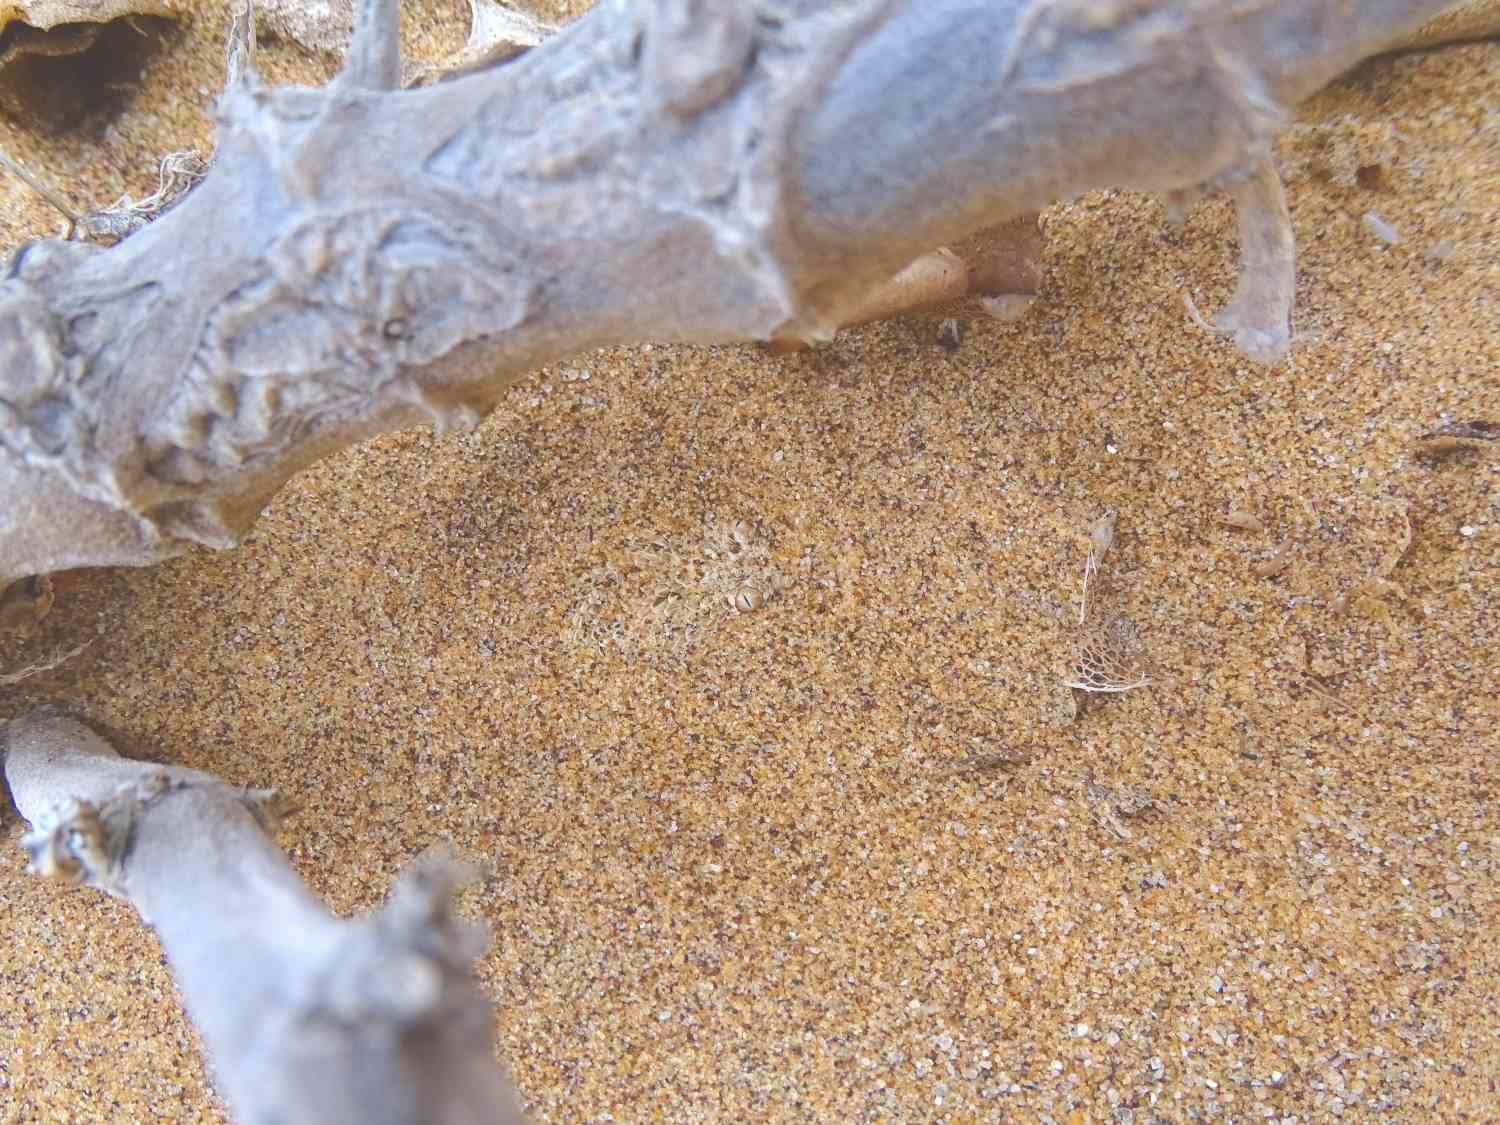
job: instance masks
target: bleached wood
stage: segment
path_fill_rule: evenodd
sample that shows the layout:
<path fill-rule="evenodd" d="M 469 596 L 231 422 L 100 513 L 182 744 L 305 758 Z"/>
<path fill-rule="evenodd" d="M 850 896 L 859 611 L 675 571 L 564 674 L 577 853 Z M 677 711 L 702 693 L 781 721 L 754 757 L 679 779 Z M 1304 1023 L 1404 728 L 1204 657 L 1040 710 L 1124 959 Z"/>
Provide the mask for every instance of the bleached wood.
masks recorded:
<path fill-rule="evenodd" d="M 222 104 L 215 166 L 178 207 L 110 250 L 46 240 L 19 253 L 0 292 L 0 581 L 74 566 L 152 563 L 195 543 L 224 548 L 242 539 L 263 506 L 291 475 L 329 452 L 397 426 L 470 426 L 525 372 L 595 346 L 633 341 L 733 341 L 827 336 L 870 291 L 926 251 L 1091 188 L 1122 187 L 1186 198 L 1199 189 L 1230 188 L 1239 207 L 1245 275 L 1218 324 L 1259 360 L 1284 354 L 1292 301 L 1291 228 L 1266 154 L 1288 106 L 1448 5 L 1430 0 L 610 0 L 518 60 L 422 89 L 396 90 L 395 0 L 361 0 L 348 69 L 326 89 L 262 87 L 242 49 Z"/>
<path fill-rule="evenodd" d="M 390 1125 L 495 1125 L 522 1120 L 495 1056 L 491 1011 L 469 973 L 486 940 L 480 930 L 450 913 L 456 869 L 433 859 L 406 873 L 382 911 L 357 921 L 338 920 L 308 891 L 266 832 L 275 810 L 274 793 L 237 789 L 206 773 L 122 758 L 97 734 L 71 718 L 43 711 L 14 720 L 4 730 L 5 775 L 16 805 L 33 829 L 26 842 L 37 871 L 98 887 L 131 902 L 159 935 L 189 1014 L 203 1036 L 220 1091 L 240 1125 L 326 1125 L 336 1121 Z"/>

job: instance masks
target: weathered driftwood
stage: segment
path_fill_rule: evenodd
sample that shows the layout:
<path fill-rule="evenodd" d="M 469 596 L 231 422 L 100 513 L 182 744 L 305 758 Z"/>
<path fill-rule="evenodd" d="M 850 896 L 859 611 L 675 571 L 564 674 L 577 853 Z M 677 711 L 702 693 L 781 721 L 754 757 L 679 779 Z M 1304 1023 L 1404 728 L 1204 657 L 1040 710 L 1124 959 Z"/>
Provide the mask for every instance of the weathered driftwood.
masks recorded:
<path fill-rule="evenodd" d="M 1243 256 L 1238 290 L 1216 322 L 1250 356 L 1273 361 L 1287 349 L 1294 279 L 1292 233 L 1267 146 L 1286 108 L 1447 4 L 1423 0 L 609 0 L 519 60 L 428 88 L 400 91 L 395 0 L 361 0 L 347 68 L 327 89 L 265 88 L 241 65 L 221 101 L 217 161 L 197 190 L 153 224 L 108 251 L 61 241 L 36 242 L 16 256 L 0 295 L 0 581 L 74 566 L 152 563 L 193 544 L 232 546 L 288 477 L 321 456 L 378 432 L 413 424 L 472 425 L 522 373 L 588 348 L 632 340 L 729 341 L 827 335 L 870 289 L 931 248 L 1093 187 L 1118 186 L 1186 199 L 1202 189 L 1227 189 L 1237 204 Z"/>
<path fill-rule="evenodd" d="M 431 860 L 405 876 L 382 911 L 361 921 L 339 921 L 308 891 L 264 831 L 274 813 L 274 793 L 237 789 L 206 773 L 121 758 L 103 739 L 73 719 L 38 711 L 10 723 L 4 733 L 5 774 L 17 806 L 34 829 L 25 841 L 37 871 L 94 886 L 130 901 L 159 935 L 191 1016 L 207 1045 L 220 1090 L 240 1123 L 327 1125 L 332 1122 L 456 1125 L 521 1121 L 495 1056 L 492 1015 L 468 970 L 486 943 L 479 928 L 456 919 L 449 909 L 455 874 L 450 866 Z"/>

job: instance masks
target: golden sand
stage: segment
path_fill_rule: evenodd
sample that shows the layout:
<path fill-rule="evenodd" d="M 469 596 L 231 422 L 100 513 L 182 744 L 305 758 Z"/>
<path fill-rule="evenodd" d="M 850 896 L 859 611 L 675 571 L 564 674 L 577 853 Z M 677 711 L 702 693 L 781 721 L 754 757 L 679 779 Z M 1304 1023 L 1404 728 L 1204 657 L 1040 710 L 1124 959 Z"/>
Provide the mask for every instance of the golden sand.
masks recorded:
<path fill-rule="evenodd" d="M 1479 1120 L 1494 1115 L 1500 1074 L 1500 831 L 1496 819 L 1500 447 L 1424 458 L 1416 439 L 1448 420 L 1500 419 L 1500 46 L 1373 62 L 1307 106 L 1281 149 L 1300 241 L 1299 342 L 1289 363 L 1262 371 L 1189 323 L 1181 296 L 1216 309 L 1233 289 L 1233 214 L 1215 199 L 1175 231 L 1150 199 L 1101 192 L 1049 211 L 1043 299 L 1014 327 L 970 315 L 957 352 L 936 347 L 938 315 L 871 326 L 789 359 L 748 348 L 613 348 L 527 378 L 476 433 L 394 435 L 328 460 L 283 491 L 243 548 L 143 570 L 62 575 L 53 614 L 13 661 L 91 639 L 85 653 L 0 695 L 0 718 L 40 701 L 66 701 L 115 733 L 122 748 L 285 791 L 303 806 L 282 837 L 302 875 L 342 913 L 372 908 L 410 857 L 445 839 L 485 868 L 463 906 L 496 934 L 479 974 L 498 1011 L 501 1049 L 536 1121 L 1332 1119 Z M 0 1120 L 33 1121 L 222 1117 L 154 938 L 121 903 L 27 878 L 10 812 L 0 873 Z M 92 205 L 151 191 L 163 152 L 212 143 L 203 115 L 218 85 L 225 11 L 209 3 L 153 57 L 116 116 L 61 137 L 0 121 L 9 151 Z M 1151 687 L 1091 704 L 1069 723 L 1066 690 L 1088 532 L 1106 508 L 1119 513 L 1099 592 L 1132 623 Z M 435 59 L 463 42 L 464 6 L 446 2 L 405 12 L 412 52 Z M 11 246 L 58 224 L 22 187 L 0 178 L 0 240 Z M 331 64 L 273 42 L 262 63 L 273 80 L 322 81 Z M 1368 212 L 1400 233 L 1394 246 L 1375 236 Z"/>

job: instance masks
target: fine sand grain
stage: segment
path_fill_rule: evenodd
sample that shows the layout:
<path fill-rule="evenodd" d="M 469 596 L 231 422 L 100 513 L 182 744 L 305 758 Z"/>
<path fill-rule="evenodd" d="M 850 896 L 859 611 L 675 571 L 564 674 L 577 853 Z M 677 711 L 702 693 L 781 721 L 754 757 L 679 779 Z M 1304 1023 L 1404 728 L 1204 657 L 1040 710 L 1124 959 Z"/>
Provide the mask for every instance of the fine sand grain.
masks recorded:
<path fill-rule="evenodd" d="M 1481 45 L 1369 63 L 1306 106 L 1281 147 L 1301 252 L 1294 356 L 1267 372 L 1192 326 L 1182 298 L 1216 309 L 1233 290 L 1233 216 L 1223 200 L 1205 202 L 1176 230 L 1151 199 L 1100 192 L 1045 213 L 1046 277 L 1038 305 L 1015 326 L 957 310 L 966 330 L 956 352 L 935 346 L 941 314 L 874 325 L 787 359 L 750 348 L 613 348 L 531 376 L 472 434 L 398 434 L 335 457 L 293 481 L 242 548 L 142 570 L 59 575 L 53 613 L 9 665 L 91 642 L 66 664 L 0 690 L 0 718 L 42 701 L 66 701 L 118 735 L 123 749 L 283 790 L 303 808 L 281 836 L 303 876 L 341 912 L 372 908 L 410 857 L 446 839 L 487 871 L 462 904 L 496 934 L 479 976 L 497 1006 L 502 1053 L 537 1121 L 1331 1120 L 1477 1121 L 1494 1115 L 1500 1071 L 1500 829 L 1496 820 L 1500 646 L 1500 445 L 1428 456 L 1417 439 L 1448 421 L 1500 420 L 1500 46 Z M 218 1105 L 154 938 L 121 903 L 28 878 L 9 811 L 0 875 L 0 1120 L 218 1120 Z M 164 152 L 212 146 L 204 115 L 219 84 L 226 10 L 206 2 L 88 128 L 57 135 L 0 119 L 0 142 L 84 205 L 150 193 Z M 1088 533 L 1108 509 L 1118 520 L 1093 611 L 1122 616 L 1147 688 L 1080 703 L 1068 690 Z M 437 59 L 463 43 L 466 6 L 445 0 L 403 12 L 412 54 Z M 22 186 L 0 176 L 0 238 L 8 247 L 59 225 Z M 334 64 L 280 41 L 263 52 L 271 79 L 322 82 Z M 582 5 L 534 10 L 562 20 Z"/>

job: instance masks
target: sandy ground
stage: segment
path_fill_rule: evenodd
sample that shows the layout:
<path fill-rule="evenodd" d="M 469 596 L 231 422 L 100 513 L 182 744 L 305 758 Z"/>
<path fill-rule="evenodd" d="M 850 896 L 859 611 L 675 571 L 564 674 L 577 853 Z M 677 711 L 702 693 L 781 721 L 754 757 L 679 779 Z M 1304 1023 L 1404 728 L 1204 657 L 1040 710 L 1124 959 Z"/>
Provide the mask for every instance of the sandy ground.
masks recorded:
<path fill-rule="evenodd" d="M 968 330 L 955 353 L 935 347 L 938 316 L 876 325 L 789 359 L 746 348 L 615 348 L 533 376 L 471 435 L 398 434 L 331 459 L 291 484 L 242 548 L 143 570 L 62 575 L 55 612 L 10 665 L 88 639 L 83 655 L 0 695 L 0 716 L 63 699 L 116 733 L 124 749 L 284 789 L 304 807 L 283 838 L 302 875 L 342 913 L 375 906 L 408 859 L 446 839 L 486 869 L 462 905 L 496 934 L 479 974 L 497 1006 L 502 1052 L 537 1121 L 1330 1119 L 1483 1120 L 1500 1104 L 1500 828 L 1496 824 L 1500 446 L 1425 458 L 1415 439 L 1448 420 L 1500 419 L 1500 46 L 1371 63 L 1307 106 L 1281 150 L 1300 239 L 1299 347 L 1284 366 L 1261 371 L 1191 326 L 1180 296 L 1216 309 L 1233 289 L 1233 221 L 1227 203 L 1210 200 L 1174 230 L 1152 200 L 1103 192 L 1046 213 L 1046 280 L 1040 304 L 1013 328 L 958 310 Z M 6 813 L 0 891 L 0 1120 L 215 1120 L 222 1116 L 153 936 L 119 903 L 25 877 L 15 814 Z M 150 191 L 162 152 L 211 145 L 201 114 L 218 85 L 225 10 L 207 3 L 105 110 L 58 134 L 0 119 L 2 143 L 86 204 Z M 1067 715 L 1080 579 L 1091 526 L 1107 508 L 1119 514 L 1095 613 L 1129 618 L 1151 686 Z M 435 59 L 463 41 L 464 8 L 447 1 L 406 13 L 412 52 Z M 22 188 L 0 179 L 4 244 L 58 227 Z M 272 77 L 320 81 L 330 65 L 282 42 L 265 51 Z M 1361 220 L 1370 211 L 1401 233 L 1389 246 Z M 765 603 L 744 614 L 729 603 L 744 588 Z"/>

